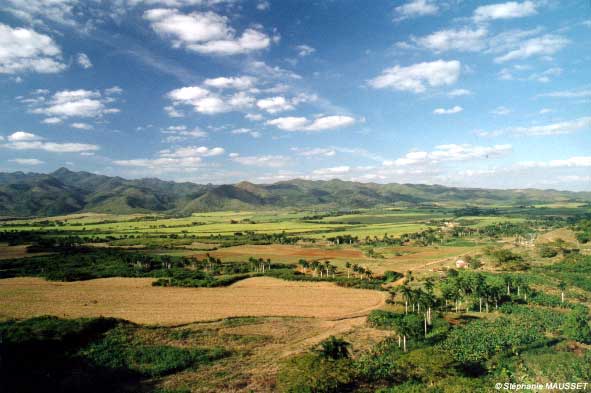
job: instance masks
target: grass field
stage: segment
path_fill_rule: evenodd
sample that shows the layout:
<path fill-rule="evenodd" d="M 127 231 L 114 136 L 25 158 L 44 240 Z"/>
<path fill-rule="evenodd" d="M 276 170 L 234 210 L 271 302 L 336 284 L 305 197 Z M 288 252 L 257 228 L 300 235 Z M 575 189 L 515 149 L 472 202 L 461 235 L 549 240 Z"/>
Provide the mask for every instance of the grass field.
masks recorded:
<path fill-rule="evenodd" d="M 114 278 L 65 283 L 50 282 L 34 278 L 20 278 L 0 280 L 0 318 L 26 318 L 42 315 L 51 315 L 70 318 L 100 316 L 116 317 L 143 324 L 174 325 L 232 317 L 259 316 L 293 316 L 335 319 L 363 315 L 385 303 L 385 294 L 374 291 L 342 288 L 330 283 L 289 282 L 265 277 L 244 280 L 226 288 L 171 288 L 155 287 L 151 285 L 152 279 Z"/>

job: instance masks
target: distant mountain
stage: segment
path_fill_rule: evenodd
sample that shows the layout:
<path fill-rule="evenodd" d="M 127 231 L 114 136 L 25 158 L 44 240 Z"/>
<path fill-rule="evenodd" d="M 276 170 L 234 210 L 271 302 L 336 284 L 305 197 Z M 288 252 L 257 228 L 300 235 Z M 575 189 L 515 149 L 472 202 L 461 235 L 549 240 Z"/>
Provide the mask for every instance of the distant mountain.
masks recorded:
<path fill-rule="evenodd" d="M 188 182 L 180 183 L 150 178 L 134 180 L 98 175 L 86 172 L 73 172 L 63 167 L 52 173 L 46 174 L 15 172 L 11 173 L 0 173 L 0 216 L 50 216 L 85 211 L 113 213 L 163 212 L 189 214 L 194 212 L 289 207 L 365 208 L 384 205 L 419 204 L 442 202 L 454 202 L 460 205 L 523 204 L 576 201 L 591 202 L 591 193 L 533 189 L 513 190 L 497 190 L 447 187 L 438 185 L 392 184 L 361 183 L 338 180 L 314 181 L 297 179 L 270 184 L 255 184 L 245 181 L 234 185 L 200 185 Z"/>

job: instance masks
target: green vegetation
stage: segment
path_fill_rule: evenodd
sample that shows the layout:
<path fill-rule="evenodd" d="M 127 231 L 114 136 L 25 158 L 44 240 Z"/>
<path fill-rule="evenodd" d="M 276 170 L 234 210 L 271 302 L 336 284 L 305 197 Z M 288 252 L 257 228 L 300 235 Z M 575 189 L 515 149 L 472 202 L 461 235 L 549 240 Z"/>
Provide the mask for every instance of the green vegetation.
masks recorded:
<path fill-rule="evenodd" d="M 92 319 L 63 320 L 53 317 L 40 317 L 19 322 L 9 321 L 0 324 L 0 352 L 2 356 L 2 363 L 0 369 L 0 390 L 8 392 L 37 392 L 41 391 L 70 392 L 94 392 L 119 391 L 124 386 L 139 386 L 143 380 L 187 369 L 193 369 L 210 364 L 228 355 L 225 350 L 218 348 L 184 348 L 145 342 L 141 334 L 141 328 L 123 321 L 102 318 Z"/>

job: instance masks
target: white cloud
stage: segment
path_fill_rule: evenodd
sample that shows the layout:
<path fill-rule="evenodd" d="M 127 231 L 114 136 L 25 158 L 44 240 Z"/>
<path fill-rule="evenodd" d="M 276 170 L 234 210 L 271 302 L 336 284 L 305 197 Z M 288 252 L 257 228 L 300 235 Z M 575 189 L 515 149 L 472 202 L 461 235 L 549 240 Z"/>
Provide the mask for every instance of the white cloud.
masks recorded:
<path fill-rule="evenodd" d="M 101 117 L 107 114 L 116 113 L 120 110 L 109 106 L 114 100 L 109 97 L 105 97 L 98 91 L 81 90 L 68 90 L 58 91 L 52 97 L 47 96 L 48 92 L 42 92 L 35 101 L 27 100 L 20 100 L 30 104 L 31 113 L 46 115 L 52 118 L 62 119 L 73 117 L 81 117 L 92 118 Z"/>
<path fill-rule="evenodd" d="M 517 2 L 515 1 L 508 1 L 510 2 L 500 3 L 476 7 L 473 17 L 475 21 L 480 22 L 501 19 L 509 19 L 525 17 L 536 14 L 536 4 L 532 1 Z"/>
<path fill-rule="evenodd" d="M 546 161 L 533 161 L 521 162 L 517 164 L 518 167 L 533 168 L 573 168 L 580 167 L 582 168 L 591 167 L 591 156 L 575 156 L 567 159 L 563 159 Z"/>
<path fill-rule="evenodd" d="M 184 117 L 184 113 L 183 113 L 173 106 L 165 106 L 164 109 L 167 114 L 169 117 L 178 118 Z"/>
<path fill-rule="evenodd" d="M 336 155 L 336 149 L 330 148 L 314 148 L 308 149 L 292 148 L 291 150 L 295 152 L 297 153 L 295 154 L 301 155 L 307 157 L 319 157 L 317 156 L 326 157 L 332 157 Z"/>
<path fill-rule="evenodd" d="M 264 119 L 264 118 L 261 114 L 251 113 L 247 113 L 245 116 L 245 117 L 247 120 L 256 121 L 260 121 Z"/>
<path fill-rule="evenodd" d="M 88 56 L 84 53 L 80 53 L 76 56 L 76 60 L 79 65 L 84 69 L 88 69 L 93 67 L 93 65 Z"/>
<path fill-rule="evenodd" d="M 113 87 L 105 89 L 104 91 L 105 95 L 110 96 L 114 95 L 118 95 L 122 93 L 123 91 L 123 89 L 118 86 L 113 86 Z"/>
<path fill-rule="evenodd" d="M 165 139 L 166 142 L 177 142 L 193 138 L 200 138 L 207 137 L 208 133 L 197 128 L 190 129 L 184 125 L 178 126 L 170 126 L 160 132 L 168 136 Z"/>
<path fill-rule="evenodd" d="M 220 77 L 207 79 L 204 81 L 204 85 L 211 87 L 222 89 L 228 89 L 228 88 L 240 90 L 244 90 L 253 87 L 256 81 L 256 78 L 248 76 L 240 76 L 238 77 Z"/>
<path fill-rule="evenodd" d="M 502 116 L 510 114 L 512 111 L 512 110 L 504 106 L 499 106 L 489 112 L 492 113 L 492 114 Z"/>
<path fill-rule="evenodd" d="M 563 98 L 587 98 L 591 97 L 591 88 L 581 88 L 577 89 L 558 91 L 540 94 L 537 97 Z"/>
<path fill-rule="evenodd" d="M 517 48 L 511 50 L 503 55 L 495 58 L 495 62 L 500 63 L 516 60 L 529 58 L 533 56 L 549 56 L 554 54 L 566 46 L 570 42 L 567 38 L 560 36 L 551 34 L 547 34 L 542 36 L 529 39 L 518 43 Z"/>
<path fill-rule="evenodd" d="M 5 0 L 9 7 L 5 9 L 10 12 L 16 17 L 31 23 L 37 23 L 39 19 L 43 18 L 58 23 L 72 26 L 76 25 L 73 16 L 74 9 L 80 0 Z"/>
<path fill-rule="evenodd" d="M 7 137 L 7 140 L 11 142 L 33 141 L 39 140 L 43 139 L 42 138 L 34 134 L 28 132 L 22 131 L 17 131 Z"/>
<path fill-rule="evenodd" d="M 161 150 L 156 158 L 150 159 L 137 159 L 115 160 L 112 162 L 117 166 L 144 168 L 153 170 L 166 172 L 171 171 L 186 170 L 202 166 L 203 161 L 203 157 L 209 157 L 218 156 L 224 154 L 224 149 L 220 147 L 209 148 L 204 146 L 188 146 L 179 148 Z"/>
<path fill-rule="evenodd" d="M 35 165 L 39 165 L 44 164 L 44 161 L 38 160 L 40 159 L 30 158 L 16 158 L 18 159 L 13 159 L 8 161 L 16 163 L 20 165 L 30 165 L 34 166 Z"/>
<path fill-rule="evenodd" d="M 233 28 L 228 25 L 228 18 L 211 11 L 203 12 L 195 12 L 188 14 L 184 14 L 174 9 L 154 9 L 144 12 L 144 18 L 151 22 L 151 27 L 160 35 L 172 39 L 173 48 L 183 47 L 189 50 L 204 54 L 219 55 L 231 55 L 247 53 L 267 48 L 271 43 L 272 39 L 258 28 L 247 28 L 239 37 Z"/>
<path fill-rule="evenodd" d="M 277 66 L 270 66 L 263 61 L 256 60 L 247 62 L 245 66 L 245 70 L 249 73 L 259 76 L 262 78 L 279 80 L 283 81 L 287 79 L 288 80 L 299 80 L 303 78 L 293 71 L 287 70 Z"/>
<path fill-rule="evenodd" d="M 275 96 L 277 97 L 272 97 L 258 100 L 256 104 L 259 108 L 271 114 L 277 113 L 285 111 L 294 109 L 294 106 L 287 100 L 281 96 Z"/>
<path fill-rule="evenodd" d="M 63 119 L 61 119 L 57 117 L 50 117 L 43 120 L 42 123 L 47 124 L 58 124 L 63 122 Z"/>
<path fill-rule="evenodd" d="M 316 49 L 310 46 L 304 44 L 296 46 L 296 49 L 298 53 L 298 56 L 303 57 L 309 56 L 309 55 L 313 54 L 316 50 Z"/>
<path fill-rule="evenodd" d="M 553 67 L 540 72 L 531 74 L 528 79 L 537 81 L 541 83 L 546 83 L 550 82 L 553 77 L 556 77 L 561 75 L 563 71 L 563 69 L 559 67 Z"/>
<path fill-rule="evenodd" d="M 478 131 L 476 135 L 483 136 L 497 136 L 505 134 L 509 134 L 529 136 L 539 136 L 558 135 L 574 133 L 575 132 L 586 129 L 591 129 L 591 117 L 582 117 L 577 119 L 541 125 L 512 127 L 505 128 L 492 131 Z"/>
<path fill-rule="evenodd" d="M 433 15 L 438 14 L 439 8 L 434 1 L 426 0 L 411 0 L 406 3 L 395 8 L 394 10 L 397 15 L 396 20 L 400 21 L 406 19 L 420 16 Z"/>
<path fill-rule="evenodd" d="M 77 123 L 72 123 L 71 126 L 73 128 L 79 129 L 88 130 L 92 129 L 94 127 L 91 125 L 86 123 L 76 122 Z"/>
<path fill-rule="evenodd" d="M 76 143 L 60 143 L 45 141 L 44 138 L 34 134 L 22 131 L 17 131 L 7 137 L 8 143 L 0 144 L 0 147 L 16 150 L 42 150 L 50 152 L 61 153 L 92 151 L 100 150 L 97 145 Z"/>
<path fill-rule="evenodd" d="M 12 74 L 26 72 L 49 73 L 55 73 L 63 71 L 66 67 L 62 62 L 61 57 L 61 50 L 55 43 L 51 37 L 26 28 L 12 28 L 4 24 L 0 23 L 0 74 Z"/>
<path fill-rule="evenodd" d="M 483 27 L 472 29 L 466 27 L 462 29 L 454 29 L 442 30 L 420 38 L 413 38 L 413 41 L 420 46 L 438 53 L 453 50 L 468 52 L 473 52 L 480 51 L 488 46 L 486 40 L 488 33 L 487 29 Z"/>
<path fill-rule="evenodd" d="M 170 91 L 166 96 L 173 101 L 173 106 L 164 107 L 167 113 L 173 117 L 182 117 L 180 112 L 177 111 L 176 106 L 181 105 L 188 105 L 193 107 L 194 111 L 205 114 L 215 114 L 245 109 L 251 107 L 254 103 L 255 99 L 242 91 L 230 96 L 221 96 L 205 88 L 198 86 L 188 86 Z"/>
<path fill-rule="evenodd" d="M 503 156 L 512 152 L 512 146 L 507 144 L 490 146 L 476 146 L 468 144 L 448 144 L 436 146 L 434 151 L 429 152 L 425 151 L 413 151 L 408 153 L 404 156 L 395 160 L 390 160 L 384 161 L 383 165 L 387 167 L 398 167 L 422 165 L 431 165 L 449 161 L 464 161 L 480 159 L 486 159 Z"/>
<path fill-rule="evenodd" d="M 289 162 L 289 158 L 284 156 L 278 155 L 247 156 L 242 156 L 238 154 L 232 154 L 231 157 L 232 160 L 243 165 L 262 167 L 278 168 L 285 166 Z"/>
<path fill-rule="evenodd" d="M 355 124 L 356 120 L 352 116 L 337 115 L 332 116 L 324 116 L 318 117 L 313 120 L 310 120 L 304 117 L 283 117 L 270 120 L 265 123 L 286 131 L 320 131 L 345 127 Z"/>
<path fill-rule="evenodd" d="M 254 138 L 259 138 L 263 135 L 258 131 L 254 131 L 248 128 L 239 128 L 231 131 L 232 134 L 235 135 L 245 135 L 245 134 L 249 135 Z"/>
<path fill-rule="evenodd" d="M 345 174 L 351 171 L 351 168 L 348 166 L 335 166 L 337 167 L 322 168 L 314 170 L 312 171 L 313 175 L 324 176 L 331 176 Z"/>
<path fill-rule="evenodd" d="M 433 112 L 433 114 L 438 115 L 444 115 L 455 114 L 463 111 L 463 108 L 459 106 L 456 105 L 456 106 L 447 109 L 443 108 L 436 108 Z"/>
<path fill-rule="evenodd" d="M 456 97 L 472 95 L 472 93 L 470 90 L 466 89 L 457 89 L 453 90 L 446 94 L 450 97 Z"/>
<path fill-rule="evenodd" d="M 416 93 L 424 92 L 429 87 L 436 87 L 454 84 L 459 78 L 461 71 L 461 63 L 456 60 L 448 61 L 438 60 L 431 62 L 425 62 L 416 64 L 406 67 L 396 66 L 386 69 L 377 77 L 368 81 L 369 86 L 377 89 L 390 88 L 401 91 L 408 91 Z"/>

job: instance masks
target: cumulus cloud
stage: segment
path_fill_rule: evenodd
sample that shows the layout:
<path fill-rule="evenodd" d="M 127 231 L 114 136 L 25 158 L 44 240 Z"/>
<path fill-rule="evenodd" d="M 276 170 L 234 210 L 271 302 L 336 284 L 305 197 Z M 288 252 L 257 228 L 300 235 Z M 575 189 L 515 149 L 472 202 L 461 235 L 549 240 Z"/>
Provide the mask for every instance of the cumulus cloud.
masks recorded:
<path fill-rule="evenodd" d="M 311 120 L 304 117 L 284 117 L 268 120 L 265 124 L 274 126 L 285 131 L 306 131 L 310 132 L 327 130 L 345 127 L 355 124 L 356 119 L 350 116 L 340 115 L 334 115 L 332 116 L 321 116 Z"/>
<path fill-rule="evenodd" d="M 439 8 L 435 2 L 430 0 L 410 0 L 404 4 L 396 7 L 394 10 L 396 15 L 395 20 L 400 21 L 406 19 L 422 16 L 430 15 L 434 15 L 439 12 Z"/>
<path fill-rule="evenodd" d="M 587 88 L 581 88 L 568 90 L 556 91 L 537 95 L 537 97 L 561 98 L 587 98 L 591 97 L 591 88 L 585 87 Z"/>
<path fill-rule="evenodd" d="M 438 31 L 426 36 L 418 38 L 414 37 L 413 40 L 418 46 L 437 52 L 443 52 L 453 50 L 468 52 L 473 52 L 480 51 L 487 47 L 486 39 L 488 35 L 487 29 L 483 27 L 478 27 L 473 29 L 466 27 L 461 29 L 450 29 Z"/>
<path fill-rule="evenodd" d="M 208 133 L 197 128 L 191 129 L 184 125 L 177 126 L 170 126 L 162 130 L 162 134 L 166 135 L 165 142 L 177 142 L 193 138 L 200 138 L 207 137 Z"/>
<path fill-rule="evenodd" d="M 450 97 L 456 97 L 472 95 L 472 93 L 470 90 L 466 89 L 455 89 L 446 94 Z"/>
<path fill-rule="evenodd" d="M 5 0 L 6 10 L 11 13 L 16 17 L 30 23 L 36 22 L 40 19 L 46 19 L 60 24 L 74 26 L 76 23 L 73 16 L 75 7 L 80 0 Z"/>
<path fill-rule="evenodd" d="M 334 167 L 322 168 L 314 170 L 313 170 L 312 174 L 314 175 L 321 176 L 332 176 L 345 174 L 351 171 L 351 167 L 347 166 L 338 166 Z"/>
<path fill-rule="evenodd" d="M 459 106 L 456 105 L 456 106 L 447 109 L 443 108 L 436 108 L 433 112 L 433 114 L 438 115 L 444 115 L 455 114 L 463 111 L 463 108 Z"/>
<path fill-rule="evenodd" d="M 73 128 L 85 130 L 89 130 L 93 128 L 93 126 L 89 124 L 85 123 L 77 122 L 76 123 L 72 123 L 71 126 Z"/>
<path fill-rule="evenodd" d="M 583 130 L 591 129 L 591 117 L 582 117 L 577 119 L 566 121 L 552 123 L 543 125 L 525 126 L 511 127 L 490 131 L 477 131 L 476 134 L 480 136 L 497 136 L 505 134 L 521 135 L 526 136 L 541 136 L 556 135 L 569 134 Z"/>
<path fill-rule="evenodd" d="M 18 158 L 9 160 L 11 162 L 18 163 L 16 164 L 23 165 L 28 165 L 32 166 L 44 164 L 44 163 L 45 162 L 35 158 Z"/>
<path fill-rule="evenodd" d="M 474 12 L 473 17 L 475 21 L 480 22 L 501 19 L 507 19 L 520 18 L 536 14 L 536 4 L 532 1 L 517 2 L 515 1 L 509 1 L 509 2 L 486 5 L 477 7 Z"/>
<path fill-rule="evenodd" d="M 289 162 L 289 158 L 284 156 L 278 155 L 271 155 L 249 156 L 242 156 L 235 153 L 230 155 L 230 158 L 234 161 L 243 165 L 262 167 L 277 168 L 285 166 Z"/>
<path fill-rule="evenodd" d="M 43 120 L 42 119 L 42 123 L 47 124 L 58 124 L 63 122 L 63 119 L 56 117 L 50 117 Z"/>
<path fill-rule="evenodd" d="M 591 156 L 576 156 L 565 159 L 562 159 L 546 161 L 531 161 L 521 162 L 517 164 L 518 167 L 531 168 L 582 168 L 591 167 Z"/>
<path fill-rule="evenodd" d="M 272 114 L 294 109 L 294 105 L 282 96 L 275 96 L 277 97 L 272 97 L 258 100 L 256 104 L 260 109 L 264 110 L 269 113 Z"/>
<path fill-rule="evenodd" d="M 437 87 L 451 85 L 458 81 L 461 71 L 461 63 L 456 60 L 449 61 L 437 60 L 438 61 L 418 63 L 410 66 L 404 67 L 397 65 L 393 67 L 385 69 L 382 74 L 368 81 L 368 85 L 373 88 L 378 89 L 390 88 L 395 90 L 404 91 L 409 91 L 415 93 L 420 93 L 426 91 L 428 87 Z"/>
<path fill-rule="evenodd" d="M 529 39 L 522 42 L 518 43 L 516 48 L 509 51 L 503 55 L 495 58 L 495 62 L 500 63 L 516 60 L 526 59 L 535 56 L 549 56 L 554 54 L 566 46 L 570 42 L 567 38 L 557 35 L 551 34 L 547 34 L 542 36 Z"/>
<path fill-rule="evenodd" d="M 60 143 L 48 141 L 41 137 L 35 134 L 23 131 L 17 131 L 7 137 L 7 143 L 0 143 L 0 147 L 15 150 L 43 150 L 48 152 L 63 153 L 67 153 L 91 151 L 99 150 L 99 146 L 91 144 L 73 143 Z"/>
<path fill-rule="evenodd" d="M 220 77 L 207 79 L 204 81 L 204 85 L 210 87 L 222 89 L 232 89 L 243 90 L 248 89 L 253 87 L 256 81 L 256 78 L 249 76 L 240 76 L 236 77 Z"/>
<path fill-rule="evenodd" d="M 93 65 L 91 61 L 88 56 L 84 53 L 80 53 L 76 56 L 76 60 L 78 64 L 78 65 L 84 69 L 88 69 L 93 67 Z"/>
<path fill-rule="evenodd" d="M 332 157 L 336 155 L 337 151 L 333 148 L 312 148 L 308 149 L 292 148 L 291 150 L 295 152 L 296 154 L 307 157 Z"/>
<path fill-rule="evenodd" d="M 11 28 L 10 26 L 0 23 L 0 74 L 12 74 L 28 72 L 45 73 L 57 73 L 62 71 L 67 67 L 62 63 L 61 50 L 51 37 L 26 28 Z"/>
<path fill-rule="evenodd" d="M 387 167 L 400 166 L 425 165 L 430 165 L 450 161 L 465 161 L 479 159 L 485 159 L 499 157 L 508 154 L 512 151 L 512 146 L 507 144 L 490 146 L 476 146 L 468 144 L 447 144 L 436 146 L 434 151 L 413 151 L 408 153 L 404 156 L 395 160 L 390 160 L 384 161 L 383 165 Z"/>
<path fill-rule="evenodd" d="M 502 116 L 510 114 L 512 111 L 512 110 L 504 106 L 499 106 L 492 110 L 491 111 L 492 114 Z"/>
<path fill-rule="evenodd" d="M 224 149 L 220 147 L 209 148 L 204 146 L 188 146 L 174 149 L 169 149 L 161 150 L 156 158 L 148 159 L 144 158 L 138 159 L 114 160 L 113 163 L 118 166 L 129 167 L 144 168 L 163 172 L 192 169 L 202 166 L 203 157 L 209 157 L 218 156 L 224 154 Z"/>
<path fill-rule="evenodd" d="M 310 46 L 304 44 L 296 46 L 296 49 L 298 53 L 298 56 L 303 57 L 309 56 L 309 55 L 313 54 L 316 50 L 316 49 Z"/>
<path fill-rule="evenodd" d="M 64 119 L 73 117 L 94 118 L 101 117 L 105 115 L 119 112 L 119 109 L 109 106 L 115 101 L 112 97 L 107 97 L 99 91 L 93 91 L 81 89 L 77 90 L 65 90 L 59 91 L 50 96 L 48 91 L 44 91 L 34 94 L 34 98 L 24 99 L 20 101 L 29 105 L 29 108 L 32 113 L 49 116 L 49 119 L 44 120 L 45 123 L 54 124 Z"/>
<path fill-rule="evenodd" d="M 248 135 L 254 138 L 259 138 L 263 135 L 258 131 L 255 131 L 248 128 L 239 128 L 231 131 L 232 135 Z"/>
<path fill-rule="evenodd" d="M 171 39 L 173 47 L 183 47 L 189 50 L 204 54 L 217 55 L 231 55 L 242 54 L 264 49 L 270 46 L 272 39 L 257 27 L 250 27 L 246 29 L 239 36 L 229 24 L 228 18 L 212 11 L 184 14 L 175 9 L 153 9 L 144 12 L 144 18 L 150 21 L 152 29 L 162 36 Z"/>
<path fill-rule="evenodd" d="M 173 117 L 181 117 L 181 114 L 176 110 L 176 106 L 183 105 L 192 106 L 195 112 L 206 114 L 215 114 L 246 109 L 253 106 L 255 98 L 243 92 L 237 92 L 232 95 L 222 96 L 203 87 L 197 86 L 188 86 L 170 91 L 166 96 L 172 101 L 173 106 L 164 109 Z"/>

